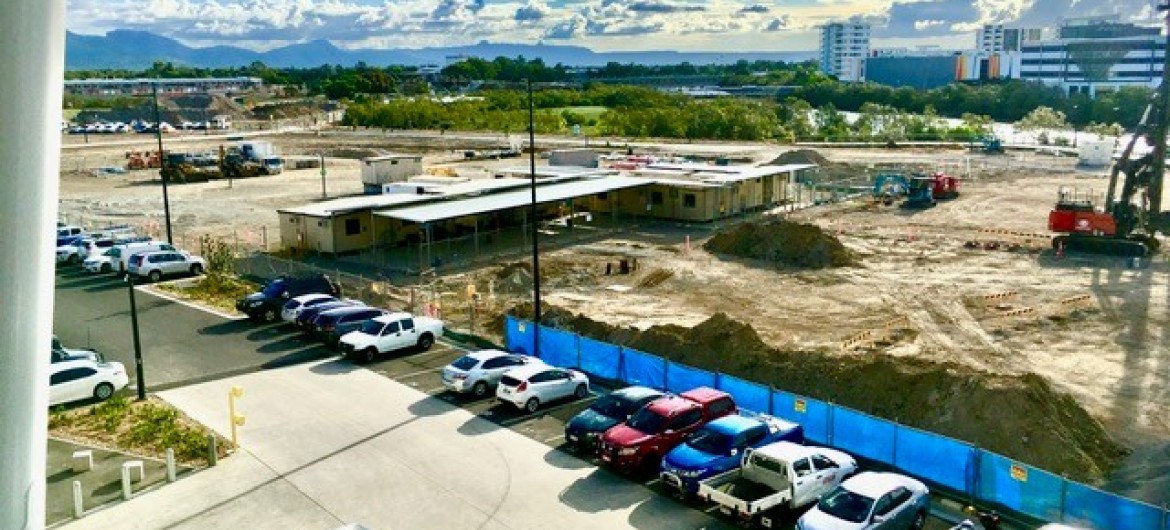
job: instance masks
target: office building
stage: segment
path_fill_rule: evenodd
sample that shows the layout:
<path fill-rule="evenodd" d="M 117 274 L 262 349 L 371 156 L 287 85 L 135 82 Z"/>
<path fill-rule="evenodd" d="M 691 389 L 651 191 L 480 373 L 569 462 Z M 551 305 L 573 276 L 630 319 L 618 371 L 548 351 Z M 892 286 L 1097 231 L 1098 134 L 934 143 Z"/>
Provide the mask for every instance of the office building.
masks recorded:
<path fill-rule="evenodd" d="M 819 58 L 822 71 L 836 77 L 842 81 L 849 82 L 865 80 L 864 71 L 865 58 L 869 55 L 871 26 L 867 23 L 857 22 L 838 22 L 822 26 L 819 48 Z"/>

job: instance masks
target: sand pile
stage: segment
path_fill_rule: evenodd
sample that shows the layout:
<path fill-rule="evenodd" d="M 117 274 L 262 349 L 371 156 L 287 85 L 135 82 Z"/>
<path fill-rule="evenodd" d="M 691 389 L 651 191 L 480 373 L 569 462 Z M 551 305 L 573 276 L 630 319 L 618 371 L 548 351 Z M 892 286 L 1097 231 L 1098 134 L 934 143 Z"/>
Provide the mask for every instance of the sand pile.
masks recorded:
<path fill-rule="evenodd" d="M 1056 391 L 1045 379 L 1035 375 L 1011 376 L 990 374 L 959 365 L 881 356 L 843 358 L 816 351 L 779 350 L 766 344 L 751 326 L 719 313 L 692 328 L 671 325 L 649 327 L 646 331 L 616 327 L 545 305 L 542 321 L 592 338 L 625 345 L 706 370 L 721 372 L 811 397 L 840 404 L 884 418 L 970 442 L 981 447 L 1080 481 L 1099 483 L 1126 453 L 1111 439 L 1100 424 L 1067 395 Z M 512 314 L 531 319 L 531 305 L 513 307 Z"/>
<path fill-rule="evenodd" d="M 814 269 L 854 265 L 855 259 L 839 240 L 815 225 L 791 222 L 780 218 L 772 218 L 741 223 L 722 230 L 704 244 L 704 248 L 713 253 L 758 260 L 789 266 Z"/>
<path fill-rule="evenodd" d="M 815 150 L 805 149 L 799 149 L 785 152 L 767 164 L 770 165 L 807 164 L 822 166 L 830 165 L 830 161 Z"/>

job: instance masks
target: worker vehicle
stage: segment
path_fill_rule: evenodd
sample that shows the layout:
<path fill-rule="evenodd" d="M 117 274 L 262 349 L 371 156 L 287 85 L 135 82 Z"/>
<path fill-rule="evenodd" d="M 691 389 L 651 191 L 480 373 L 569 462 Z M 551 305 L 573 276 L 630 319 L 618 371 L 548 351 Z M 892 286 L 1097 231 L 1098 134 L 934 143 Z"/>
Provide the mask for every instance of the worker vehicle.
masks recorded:
<path fill-rule="evenodd" d="M 740 466 L 743 453 L 750 448 L 761 447 L 779 441 L 804 443 L 804 430 L 801 425 L 766 415 L 739 411 L 741 413 L 716 419 L 705 425 L 683 443 L 666 454 L 662 461 L 660 475 L 664 485 L 676 491 L 685 498 L 695 495 L 699 488 L 699 481 L 734 469 Z"/>
<path fill-rule="evenodd" d="M 333 296 L 338 296 L 341 287 L 323 273 L 298 277 L 283 276 L 270 281 L 264 285 L 261 291 L 247 295 L 236 302 L 236 309 L 246 314 L 249 318 L 266 322 L 272 322 L 276 321 L 284 304 L 292 298 L 306 294 L 315 293 L 327 294 Z"/>
<path fill-rule="evenodd" d="M 721 512 L 734 517 L 741 522 L 771 528 L 781 513 L 794 510 L 816 502 L 857 470 L 857 463 L 851 456 L 839 451 L 821 447 L 805 446 L 788 441 L 779 441 L 762 447 L 745 449 L 739 467 L 698 482 L 698 497 L 716 504 Z"/>
<path fill-rule="evenodd" d="M 920 530 L 924 528 L 930 504 L 930 494 L 928 488 L 918 480 L 894 473 L 865 472 L 849 478 L 819 500 L 816 505 L 799 519 L 796 526 L 797 530 Z"/>
<path fill-rule="evenodd" d="M 904 174 L 897 173 L 881 173 L 875 176 L 872 192 L 873 199 L 888 206 L 892 204 L 897 200 L 906 196 L 909 191 L 910 183 Z"/>
<path fill-rule="evenodd" d="M 981 137 L 977 150 L 985 154 L 1005 154 L 1005 149 L 1001 139 L 993 135 Z"/>
<path fill-rule="evenodd" d="M 621 470 L 639 472 L 655 473 L 660 469 L 661 459 L 669 451 L 683 442 L 693 433 L 711 421 L 737 412 L 737 407 L 730 394 L 708 387 L 699 387 L 676 396 L 672 395 L 655 400 L 632 415 L 625 423 L 614 426 L 603 434 L 598 449 L 602 462 Z"/>
<path fill-rule="evenodd" d="M 902 204 L 902 208 L 919 209 L 934 207 L 939 200 L 949 200 L 959 197 L 960 180 L 956 177 L 950 176 L 942 172 L 936 172 L 928 175 L 919 173 L 912 176 L 909 181 L 906 199 Z"/>

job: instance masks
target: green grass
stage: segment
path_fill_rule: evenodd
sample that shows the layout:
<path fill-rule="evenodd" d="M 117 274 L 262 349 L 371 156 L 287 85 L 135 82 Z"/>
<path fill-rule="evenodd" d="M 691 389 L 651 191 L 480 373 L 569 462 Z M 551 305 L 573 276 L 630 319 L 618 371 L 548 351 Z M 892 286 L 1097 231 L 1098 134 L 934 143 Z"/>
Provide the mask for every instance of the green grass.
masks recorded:
<path fill-rule="evenodd" d="M 588 119 L 599 119 L 602 114 L 607 110 L 607 107 L 601 106 L 574 106 L 570 107 L 562 107 L 553 109 L 549 109 L 559 113 L 567 110 L 581 115 Z"/>

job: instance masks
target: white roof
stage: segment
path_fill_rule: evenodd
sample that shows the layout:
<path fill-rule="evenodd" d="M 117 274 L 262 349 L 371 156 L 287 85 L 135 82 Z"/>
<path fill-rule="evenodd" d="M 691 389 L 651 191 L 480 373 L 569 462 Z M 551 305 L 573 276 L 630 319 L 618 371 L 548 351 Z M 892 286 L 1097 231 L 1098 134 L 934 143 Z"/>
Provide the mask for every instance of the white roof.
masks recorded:
<path fill-rule="evenodd" d="M 361 162 L 365 164 L 394 160 L 421 160 L 423 156 L 419 155 L 397 154 L 386 155 L 362 158 Z"/>
<path fill-rule="evenodd" d="M 418 223 L 425 223 L 435 221 L 510 209 L 530 204 L 532 199 L 530 189 L 524 189 L 470 198 L 456 199 L 397 209 L 376 211 L 376 215 Z M 601 178 L 587 179 L 554 184 L 538 185 L 536 189 L 536 202 L 541 203 L 553 202 L 626 188 L 651 184 L 645 179 L 622 176 L 611 176 Z"/>
<path fill-rule="evenodd" d="M 505 375 L 507 375 L 520 380 L 526 380 L 533 375 L 537 373 L 558 368 L 546 365 L 542 363 L 533 363 L 517 367 L 507 371 Z"/>
<path fill-rule="evenodd" d="M 466 356 L 481 361 L 498 357 L 512 355 L 508 352 L 496 349 L 484 349 L 486 350 L 481 350 L 469 352 Z"/>
<path fill-rule="evenodd" d="M 434 195 L 398 194 L 381 194 L 379 195 L 366 195 L 342 198 L 314 203 L 292 208 L 278 209 L 278 213 L 285 213 L 303 215 L 315 217 L 330 217 L 336 215 L 417 202 L 423 202 L 436 199 Z"/>
<path fill-rule="evenodd" d="M 692 179 L 702 182 L 718 184 L 736 182 L 812 168 L 817 166 L 810 164 L 768 165 L 758 166 L 724 166 L 696 163 L 682 163 L 678 164 L 662 163 L 654 163 L 633 172 L 666 183 L 671 180 L 670 176 L 675 174 L 678 178 L 672 180 L 687 180 Z"/>
<path fill-rule="evenodd" d="M 388 323 L 401 320 L 405 318 L 410 318 L 413 316 L 409 313 L 403 312 L 391 312 L 384 314 L 377 317 L 374 320 L 381 323 Z"/>
<path fill-rule="evenodd" d="M 848 479 L 841 484 L 843 488 L 855 493 L 876 499 L 899 486 L 905 486 L 911 489 L 919 489 L 924 490 L 925 486 L 917 480 L 906 476 L 893 473 L 875 472 L 863 472 Z"/>
<path fill-rule="evenodd" d="M 802 445 L 786 441 L 779 441 L 758 448 L 753 451 L 755 452 L 780 461 L 790 462 L 807 457 L 819 452 L 820 448 Z"/>
<path fill-rule="evenodd" d="M 619 171 L 607 168 L 593 168 L 578 166 L 560 166 L 544 165 L 535 167 L 535 174 L 539 177 L 567 177 L 598 176 L 617 175 Z M 531 175 L 531 168 L 528 166 L 517 166 L 515 167 L 509 167 L 493 171 L 497 174 L 518 175 L 527 177 Z"/>

